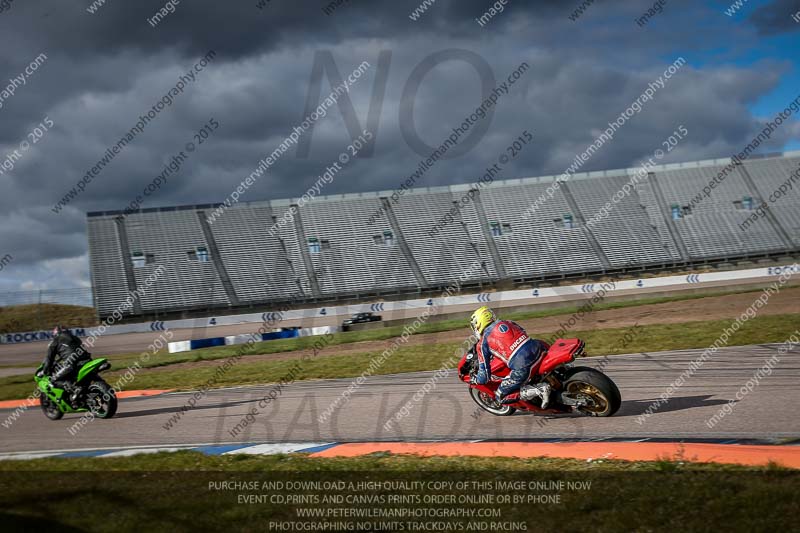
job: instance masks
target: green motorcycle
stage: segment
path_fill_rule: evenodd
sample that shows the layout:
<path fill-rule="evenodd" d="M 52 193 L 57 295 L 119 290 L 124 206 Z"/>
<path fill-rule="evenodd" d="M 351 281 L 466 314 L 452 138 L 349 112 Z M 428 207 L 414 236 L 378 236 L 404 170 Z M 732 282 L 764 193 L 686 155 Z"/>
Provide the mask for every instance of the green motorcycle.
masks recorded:
<path fill-rule="evenodd" d="M 111 418 L 117 411 L 117 400 L 114 389 L 99 376 L 100 372 L 110 369 L 111 365 L 105 358 L 90 360 L 83 364 L 79 370 L 75 385 L 80 388 L 80 392 L 73 402 L 65 389 L 55 387 L 51 384 L 49 376 L 42 375 L 43 365 L 39 366 L 34 376 L 34 380 L 42 394 L 40 394 L 40 405 L 46 417 L 52 420 L 60 420 L 65 413 L 90 412 L 97 418 Z"/>

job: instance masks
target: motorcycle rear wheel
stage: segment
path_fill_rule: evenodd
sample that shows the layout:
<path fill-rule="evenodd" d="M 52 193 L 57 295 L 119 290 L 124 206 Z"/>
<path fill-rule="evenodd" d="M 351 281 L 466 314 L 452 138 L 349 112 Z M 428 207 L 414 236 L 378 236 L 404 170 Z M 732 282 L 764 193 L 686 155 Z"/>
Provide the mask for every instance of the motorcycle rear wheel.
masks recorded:
<path fill-rule="evenodd" d="M 64 413 L 59 409 L 58 405 L 54 402 L 43 392 L 40 396 L 40 405 L 42 410 L 47 418 L 51 420 L 58 420 L 62 418 Z"/>
<path fill-rule="evenodd" d="M 563 384 L 564 391 L 561 395 L 568 395 L 574 398 L 582 398 L 588 401 L 588 405 L 576 409 L 584 415 L 598 417 L 610 417 L 621 407 L 621 395 L 617 387 L 611 379 L 601 372 L 589 367 L 573 367 Z"/>
<path fill-rule="evenodd" d="M 86 407 L 98 418 L 105 419 L 113 417 L 117 409 L 117 399 L 114 391 L 108 384 L 101 380 L 91 383 L 87 392 L 86 401 Z"/>
<path fill-rule="evenodd" d="M 515 413 L 516 409 L 508 405 L 499 404 L 493 397 L 472 387 L 469 389 L 472 400 L 486 411 L 497 416 L 509 416 Z"/>

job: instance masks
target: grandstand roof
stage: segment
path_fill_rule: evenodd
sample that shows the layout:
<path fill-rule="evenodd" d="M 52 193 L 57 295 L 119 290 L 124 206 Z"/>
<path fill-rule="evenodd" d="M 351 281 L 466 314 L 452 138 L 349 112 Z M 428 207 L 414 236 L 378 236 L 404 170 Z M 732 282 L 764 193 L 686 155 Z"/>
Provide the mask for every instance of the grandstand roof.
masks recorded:
<path fill-rule="evenodd" d="M 674 163 L 652 166 L 649 171 L 656 172 L 684 168 L 697 168 L 726 165 L 731 162 L 730 157 L 704 160 Z M 545 175 L 543 176 L 494 180 L 489 186 L 499 187 L 516 185 L 539 184 L 544 184 L 556 181 L 560 175 Z M 395 190 L 381 190 L 352 193 L 347 193 L 332 195 L 323 195 L 315 197 L 314 201 L 326 201 L 390 196 Z M 570 181 L 629 175 L 637 171 L 641 167 L 628 168 L 576 173 L 569 178 Z M 223 203 L 206 203 L 175 206 L 146 208 L 127 212 L 130 213 L 164 212 L 186 210 L 215 209 Z M 403 194 L 422 194 L 440 192 L 464 192 L 473 187 L 473 182 L 445 186 L 417 187 L 408 190 Z M 245 202 L 238 202 L 235 206 L 243 207 L 268 205 L 273 206 L 287 206 L 295 204 L 299 201 L 299 197 L 282 199 L 260 200 Z M 789 151 L 785 152 L 773 152 L 765 154 L 754 154 L 749 157 L 748 161 L 771 158 L 792 157 L 800 156 L 800 151 Z M 125 214 L 126 210 L 87 211 L 87 217 L 117 216 Z"/>

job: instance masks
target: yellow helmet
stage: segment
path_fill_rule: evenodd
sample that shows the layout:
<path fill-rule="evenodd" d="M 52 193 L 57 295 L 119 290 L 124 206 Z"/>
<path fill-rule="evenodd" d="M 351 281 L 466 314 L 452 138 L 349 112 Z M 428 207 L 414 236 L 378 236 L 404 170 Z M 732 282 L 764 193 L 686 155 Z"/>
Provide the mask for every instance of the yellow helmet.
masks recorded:
<path fill-rule="evenodd" d="M 470 320 L 470 326 L 476 335 L 481 335 L 486 327 L 497 320 L 495 313 L 489 308 L 485 306 L 482 306 L 472 313 Z"/>

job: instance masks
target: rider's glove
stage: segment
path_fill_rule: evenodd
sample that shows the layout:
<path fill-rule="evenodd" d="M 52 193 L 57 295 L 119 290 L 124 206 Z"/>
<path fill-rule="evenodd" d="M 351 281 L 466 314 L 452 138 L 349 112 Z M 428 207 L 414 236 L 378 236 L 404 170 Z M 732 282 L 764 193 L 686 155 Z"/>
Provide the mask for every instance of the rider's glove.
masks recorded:
<path fill-rule="evenodd" d="M 485 384 L 488 380 L 488 374 L 485 365 L 482 363 L 480 363 L 478 372 L 475 375 L 472 380 L 473 383 L 480 384 Z"/>
<path fill-rule="evenodd" d="M 41 378 L 44 376 L 44 372 L 41 370 L 40 370 L 36 372 L 36 377 Z"/>

